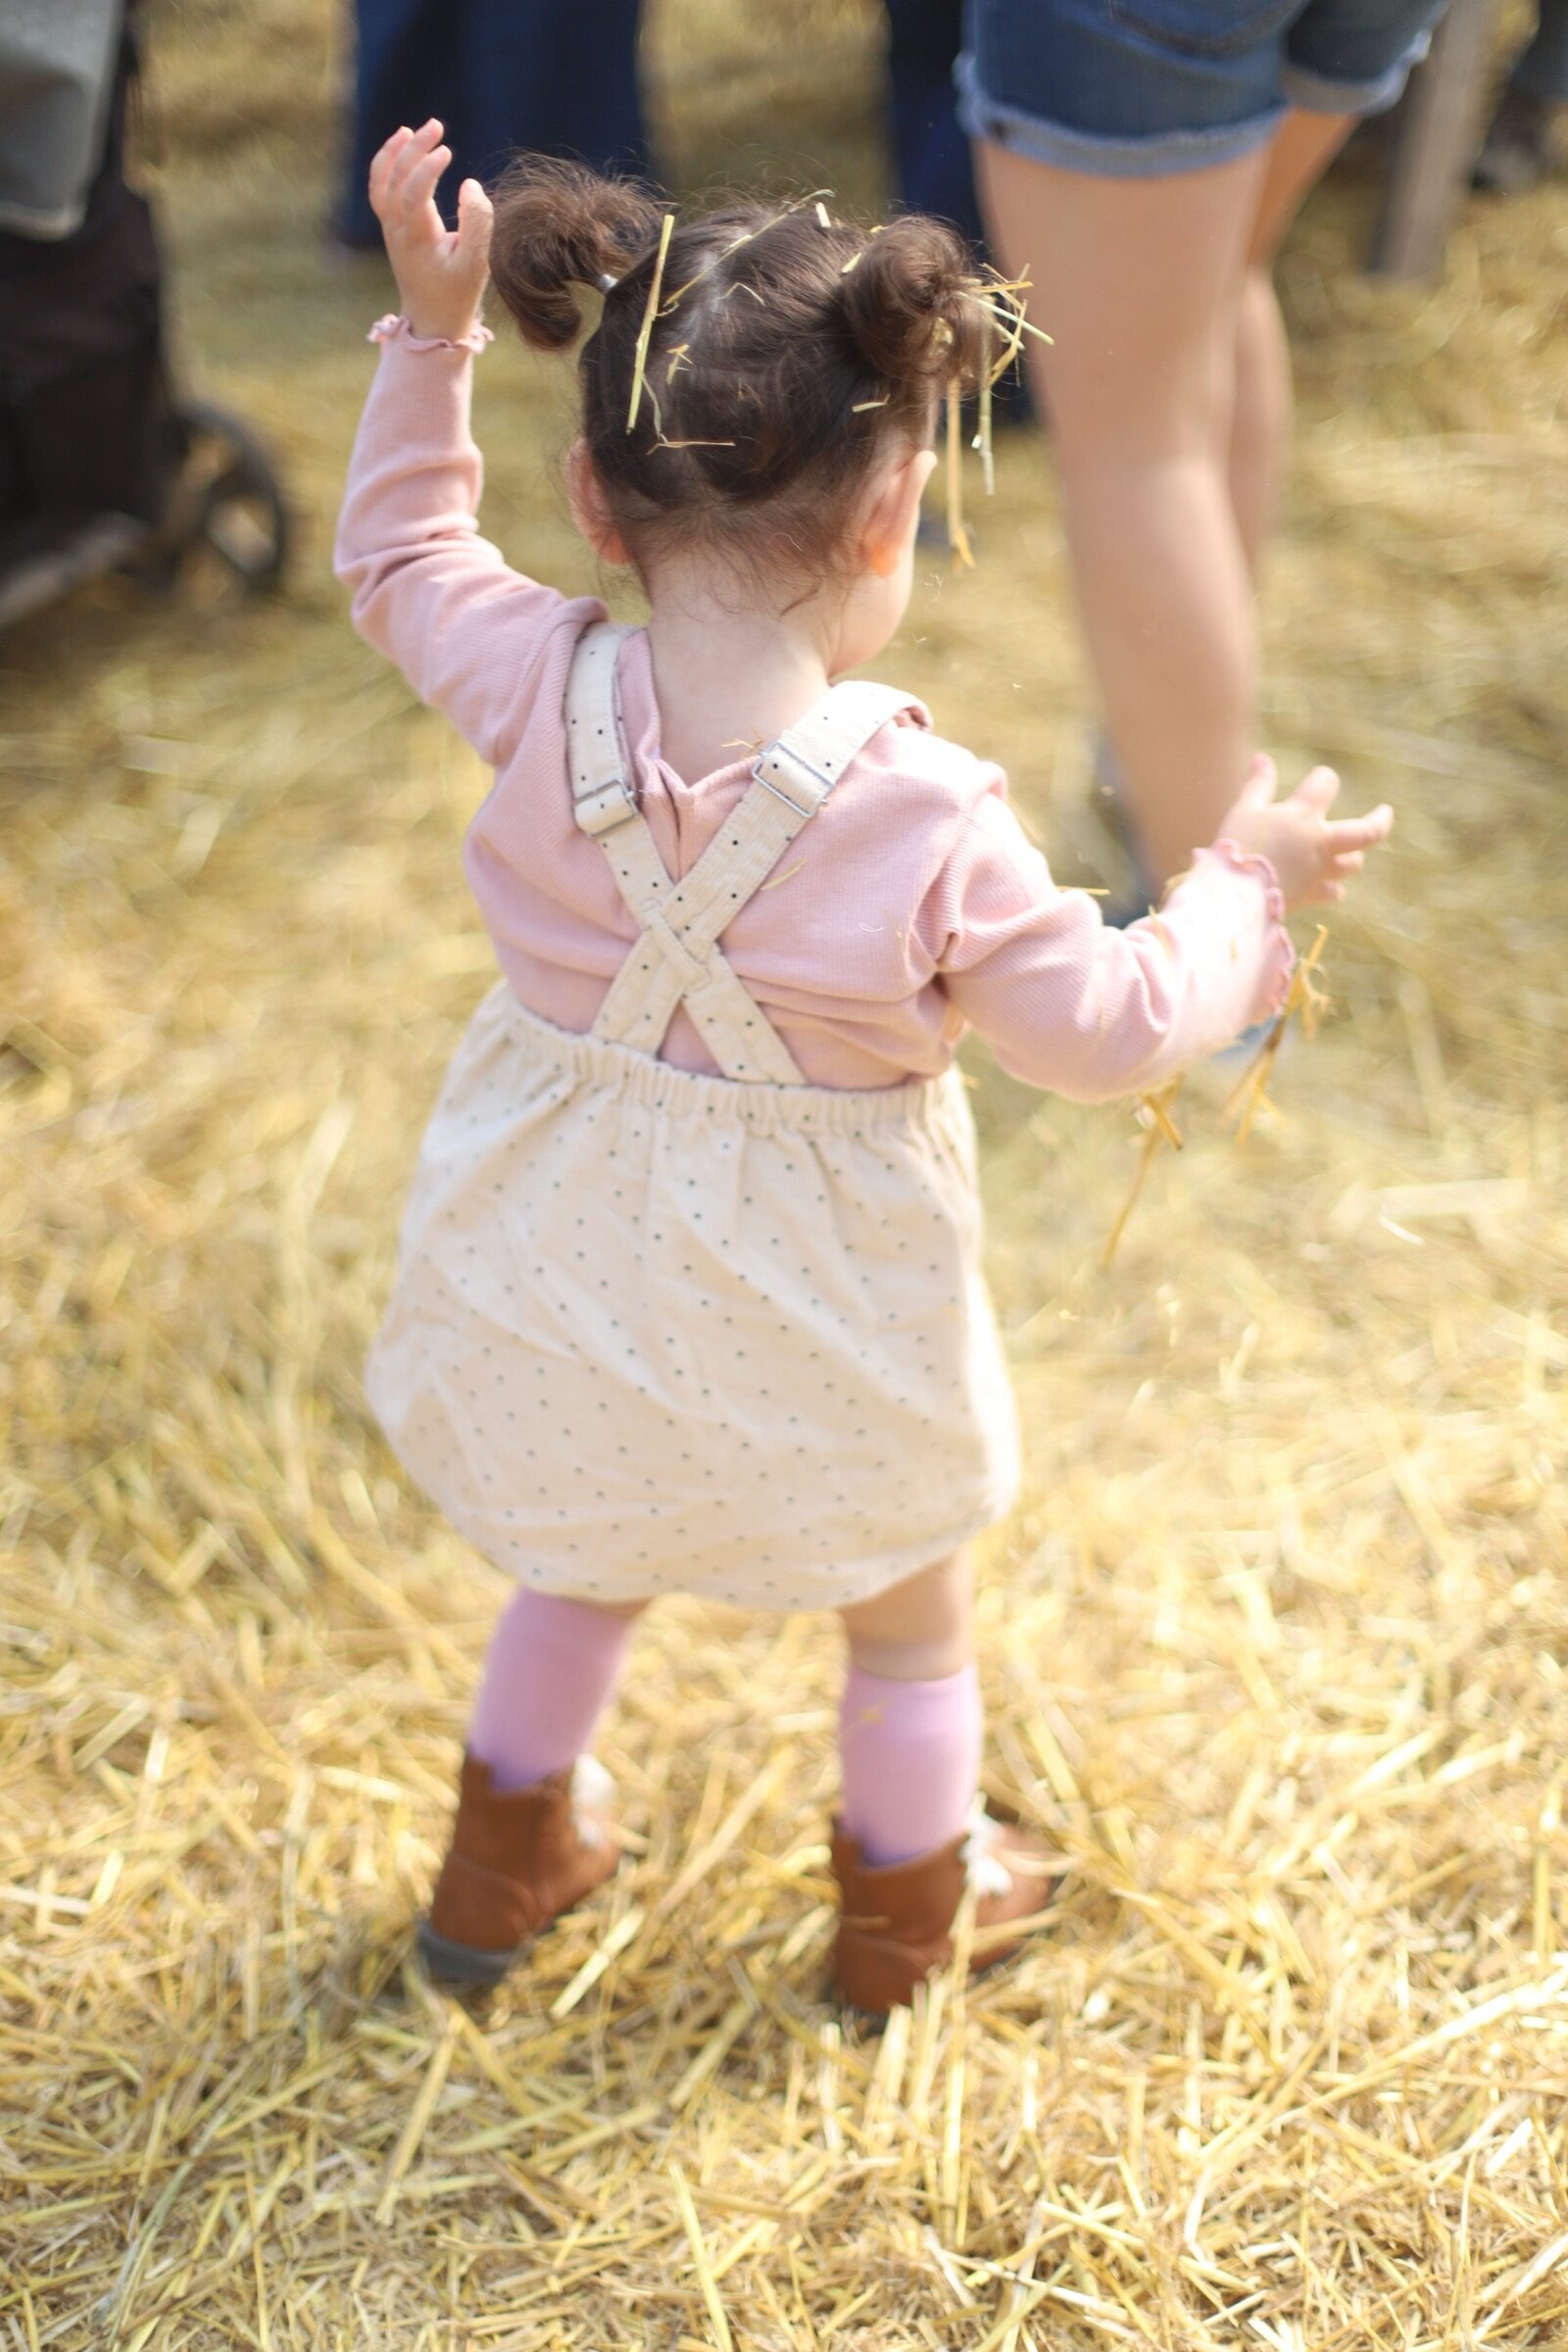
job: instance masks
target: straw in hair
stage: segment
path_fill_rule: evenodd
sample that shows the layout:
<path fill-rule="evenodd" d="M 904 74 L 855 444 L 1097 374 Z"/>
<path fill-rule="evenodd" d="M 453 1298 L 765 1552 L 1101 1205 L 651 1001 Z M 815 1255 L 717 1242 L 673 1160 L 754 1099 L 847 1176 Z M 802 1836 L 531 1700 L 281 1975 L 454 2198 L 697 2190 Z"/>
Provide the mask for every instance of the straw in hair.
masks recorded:
<path fill-rule="evenodd" d="M 681 220 L 633 183 L 607 180 L 574 166 L 528 158 L 517 164 L 497 188 L 491 270 L 497 293 L 526 341 L 541 349 L 565 349 L 584 323 L 577 289 L 612 285 L 618 300 L 607 304 L 579 355 L 584 435 L 610 516 L 639 562 L 659 544 L 695 536 L 733 559 L 829 569 L 839 554 L 858 495 L 875 460 L 900 443 L 928 447 L 945 406 L 948 415 L 950 533 L 957 560 L 970 561 L 961 514 L 957 418 L 961 398 L 981 393 L 980 440 L 991 484 L 989 388 L 1022 348 L 1022 286 L 974 270 L 958 236 L 940 223 L 912 214 L 866 231 L 832 218 L 819 195 L 783 208 L 742 201 L 696 220 Z"/>

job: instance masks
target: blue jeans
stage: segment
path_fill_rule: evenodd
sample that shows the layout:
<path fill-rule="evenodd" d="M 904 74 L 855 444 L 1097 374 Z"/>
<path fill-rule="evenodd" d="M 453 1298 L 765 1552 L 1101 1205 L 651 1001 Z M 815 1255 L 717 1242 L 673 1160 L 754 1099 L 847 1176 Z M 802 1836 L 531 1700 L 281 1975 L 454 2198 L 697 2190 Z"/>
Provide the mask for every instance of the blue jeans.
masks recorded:
<path fill-rule="evenodd" d="M 415 127 L 433 115 L 441 119 L 454 158 L 437 196 L 449 220 L 463 177 L 491 180 L 517 150 L 572 155 L 602 170 L 644 172 L 648 162 L 636 67 L 639 0 L 357 0 L 357 45 L 353 125 L 340 228 L 347 242 L 374 246 L 381 235 L 366 192 L 369 164 L 379 145 L 403 122 Z"/>
<path fill-rule="evenodd" d="M 931 215 L 956 226 L 975 250 L 983 250 L 984 236 L 975 190 L 968 138 L 959 122 L 954 88 L 954 65 L 962 44 L 963 0 L 885 0 L 889 28 L 889 96 L 899 196 L 904 207 Z"/>
<path fill-rule="evenodd" d="M 959 121 L 955 88 L 955 65 L 961 43 L 965 0 L 884 0 L 889 26 L 888 75 L 890 120 L 899 199 L 903 207 L 930 215 L 955 226 L 976 254 L 985 257 L 987 244 L 976 192 L 969 139 Z M 1020 369 L 1000 381 L 995 392 L 998 418 L 1022 422 L 1032 415 L 1032 403 Z"/>
<path fill-rule="evenodd" d="M 1396 103 L 1411 66 L 1422 56 L 1446 0 L 970 0 L 965 51 L 957 67 L 961 119 L 971 134 L 1066 170 L 1119 177 L 1157 175 L 1219 165 L 1248 154 L 1272 138 L 1289 106 L 1329 114 L 1372 114 Z"/>

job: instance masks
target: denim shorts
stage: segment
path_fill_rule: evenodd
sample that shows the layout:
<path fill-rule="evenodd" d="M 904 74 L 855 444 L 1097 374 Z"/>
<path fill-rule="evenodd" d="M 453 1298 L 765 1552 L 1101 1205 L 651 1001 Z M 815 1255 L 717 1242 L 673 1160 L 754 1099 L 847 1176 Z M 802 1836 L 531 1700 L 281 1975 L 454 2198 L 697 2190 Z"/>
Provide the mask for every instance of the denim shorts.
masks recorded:
<path fill-rule="evenodd" d="M 1228 163 L 1271 139 L 1289 107 L 1329 114 L 1376 114 L 1397 101 L 1410 69 L 1424 54 L 1446 0 L 968 0 L 965 46 L 956 68 L 961 122 L 970 135 L 1065 170 L 1120 177 L 1166 174 Z"/>

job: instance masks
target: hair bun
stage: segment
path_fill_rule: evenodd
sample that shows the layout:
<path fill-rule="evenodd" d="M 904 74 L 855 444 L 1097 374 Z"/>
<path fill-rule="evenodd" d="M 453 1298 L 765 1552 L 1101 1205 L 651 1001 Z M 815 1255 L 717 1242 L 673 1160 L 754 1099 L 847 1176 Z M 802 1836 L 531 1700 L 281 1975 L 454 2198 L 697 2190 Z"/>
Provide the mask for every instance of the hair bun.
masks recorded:
<path fill-rule="evenodd" d="M 965 246 L 956 231 L 927 217 L 906 216 L 895 220 L 871 236 L 843 280 L 841 297 L 847 328 L 868 366 L 884 380 L 900 385 L 925 382 L 935 386 L 956 374 L 967 390 L 977 379 L 980 358 L 981 317 L 973 270 Z"/>
<path fill-rule="evenodd" d="M 525 341 L 538 349 L 559 350 L 570 345 L 584 323 L 576 288 L 602 288 L 606 278 L 617 279 L 657 241 L 662 212 L 651 196 L 633 182 L 604 177 L 580 166 L 530 156 L 514 162 L 495 188 L 489 272 L 496 291 Z"/>

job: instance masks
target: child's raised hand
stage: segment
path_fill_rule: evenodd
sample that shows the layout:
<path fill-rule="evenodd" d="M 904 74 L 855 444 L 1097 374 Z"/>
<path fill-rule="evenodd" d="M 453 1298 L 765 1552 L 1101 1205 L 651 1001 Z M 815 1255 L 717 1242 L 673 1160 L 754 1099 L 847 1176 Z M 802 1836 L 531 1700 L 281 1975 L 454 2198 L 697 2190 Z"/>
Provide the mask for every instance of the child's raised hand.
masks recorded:
<path fill-rule="evenodd" d="M 441 143 L 442 123 L 433 118 L 416 132 L 402 126 L 385 142 L 371 162 L 368 197 L 382 226 L 388 257 L 398 284 L 404 316 L 416 335 L 457 341 L 475 325 L 487 274 L 493 208 L 477 180 L 465 180 L 459 193 L 459 225 L 455 232 L 447 230 L 434 202 L 434 190 L 451 158 L 450 148 Z"/>
<path fill-rule="evenodd" d="M 1286 801 L 1274 801 L 1277 774 L 1273 761 L 1260 755 L 1254 761 L 1242 794 L 1219 828 L 1220 836 L 1263 855 L 1274 869 L 1288 907 L 1343 901 L 1348 880 L 1362 868 L 1366 850 L 1389 838 L 1395 815 L 1386 803 L 1361 818 L 1329 821 L 1328 812 L 1340 789 L 1340 779 L 1329 767 L 1314 767 Z"/>

